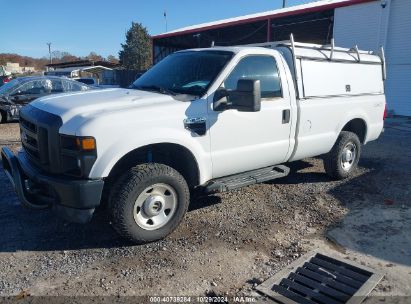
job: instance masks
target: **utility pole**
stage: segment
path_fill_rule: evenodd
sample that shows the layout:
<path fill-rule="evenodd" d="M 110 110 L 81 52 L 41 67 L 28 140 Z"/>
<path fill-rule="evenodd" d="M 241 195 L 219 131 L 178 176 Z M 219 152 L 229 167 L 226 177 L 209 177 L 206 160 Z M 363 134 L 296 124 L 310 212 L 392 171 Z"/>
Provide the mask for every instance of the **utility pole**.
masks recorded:
<path fill-rule="evenodd" d="M 281 7 L 285 8 L 287 5 L 287 0 L 283 0 L 283 6 Z"/>
<path fill-rule="evenodd" d="M 49 56 L 50 64 L 52 64 L 51 48 L 51 42 L 49 42 L 48 44 L 47 42 L 49 52 Z"/>
<path fill-rule="evenodd" d="M 164 10 L 164 14 L 165 24 L 165 31 L 167 32 L 168 31 L 167 16 L 167 12 L 168 11 Z"/>

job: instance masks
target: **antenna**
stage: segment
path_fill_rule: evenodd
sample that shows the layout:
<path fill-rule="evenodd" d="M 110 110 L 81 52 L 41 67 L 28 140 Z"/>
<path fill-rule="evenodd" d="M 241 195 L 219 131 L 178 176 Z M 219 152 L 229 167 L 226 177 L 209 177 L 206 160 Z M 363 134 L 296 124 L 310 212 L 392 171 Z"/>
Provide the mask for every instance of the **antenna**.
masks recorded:
<path fill-rule="evenodd" d="M 361 59 L 359 51 L 358 45 L 355 45 L 354 47 L 354 51 L 355 51 L 358 57 L 358 62 L 361 62 Z"/>
<path fill-rule="evenodd" d="M 335 41 L 333 37 L 331 40 L 331 45 L 330 60 L 334 59 L 333 58 L 334 51 L 335 45 Z"/>

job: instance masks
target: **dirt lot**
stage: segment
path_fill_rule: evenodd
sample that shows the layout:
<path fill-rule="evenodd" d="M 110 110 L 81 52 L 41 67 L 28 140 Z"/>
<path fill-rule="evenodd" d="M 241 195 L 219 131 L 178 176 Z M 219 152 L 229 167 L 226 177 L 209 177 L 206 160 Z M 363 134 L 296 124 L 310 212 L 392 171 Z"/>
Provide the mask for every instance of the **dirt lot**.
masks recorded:
<path fill-rule="evenodd" d="M 309 159 L 292 164 L 292 175 L 274 182 L 251 186 L 241 190 L 205 197 L 194 197 L 190 210 L 181 226 L 165 240 L 147 245 L 134 246 L 119 240 L 101 211 L 89 225 L 78 225 L 66 223 L 55 217 L 52 211 L 31 211 L 21 207 L 4 173 L 0 171 L 0 270 L 0 296 L 13 296 L 24 290 L 33 295 L 98 296 L 111 295 L 167 295 L 255 295 L 254 287 L 309 250 L 319 248 L 324 251 L 337 251 L 345 257 L 386 273 L 385 277 L 371 294 L 375 296 L 411 296 L 411 206 L 410 195 L 411 185 L 411 121 L 391 121 L 381 139 L 364 147 L 360 168 L 352 179 L 341 182 L 332 181 L 324 174 L 322 160 Z M 14 149 L 18 149 L 18 124 L 0 125 L 0 145 L 13 144 Z"/>

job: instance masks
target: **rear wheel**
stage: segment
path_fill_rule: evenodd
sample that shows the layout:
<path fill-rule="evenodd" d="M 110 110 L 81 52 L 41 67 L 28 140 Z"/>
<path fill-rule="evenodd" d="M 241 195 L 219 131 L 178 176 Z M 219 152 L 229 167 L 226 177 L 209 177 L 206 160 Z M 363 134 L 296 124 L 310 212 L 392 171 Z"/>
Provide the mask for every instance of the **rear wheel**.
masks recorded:
<path fill-rule="evenodd" d="M 358 137 L 355 133 L 344 131 L 342 131 L 332 149 L 324 158 L 324 165 L 326 173 L 333 178 L 338 179 L 344 179 L 350 177 L 355 170 L 357 166 L 361 153 L 361 145 L 360 141 Z"/>
<path fill-rule="evenodd" d="M 174 230 L 182 220 L 187 210 L 189 203 L 189 191 L 187 183 L 181 175 L 174 169 L 162 164 L 149 163 L 136 166 L 127 171 L 119 180 L 114 187 L 109 199 L 109 208 L 112 218 L 112 223 L 115 230 L 123 237 L 135 243 L 141 243 L 155 241 L 164 238 Z"/>

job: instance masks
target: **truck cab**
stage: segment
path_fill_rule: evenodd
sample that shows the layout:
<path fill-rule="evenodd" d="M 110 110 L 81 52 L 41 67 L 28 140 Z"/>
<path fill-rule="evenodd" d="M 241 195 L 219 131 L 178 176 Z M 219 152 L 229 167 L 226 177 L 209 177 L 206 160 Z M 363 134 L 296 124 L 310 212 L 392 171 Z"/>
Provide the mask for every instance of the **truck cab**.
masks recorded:
<path fill-rule="evenodd" d="M 22 150 L 15 156 L 6 148 L 2 149 L 3 166 L 24 206 L 36 209 L 53 207 L 62 216 L 72 221 L 87 222 L 100 205 L 106 204 L 114 227 L 120 235 L 136 243 L 158 240 L 172 232 L 182 220 L 190 202 L 190 194 L 195 188 L 210 193 L 224 191 L 286 176 L 289 172 L 287 162 L 315 156 L 322 156 L 327 174 L 336 179 L 346 178 L 354 172 L 360 157 L 362 145 L 378 138 L 382 131 L 385 106 L 384 83 L 385 67 L 383 54 L 326 46 L 297 44 L 291 39 L 290 43 L 271 45 L 232 47 L 218 47 L 180 51 L 168 56 L 136 80 L 129 89 L 111 89 L 59 95 L 38 99 L 21 110 Z"/>

